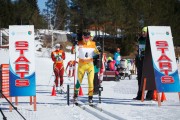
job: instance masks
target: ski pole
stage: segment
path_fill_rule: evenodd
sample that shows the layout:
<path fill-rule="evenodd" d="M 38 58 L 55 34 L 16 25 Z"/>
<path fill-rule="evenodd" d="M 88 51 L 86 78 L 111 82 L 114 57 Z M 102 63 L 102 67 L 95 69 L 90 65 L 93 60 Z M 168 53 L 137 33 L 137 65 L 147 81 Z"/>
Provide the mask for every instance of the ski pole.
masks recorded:
<path fill-rule="evenodd" d="M 50 85 L 50 82 L 52 78 L 53 74 L 53 71 L 49 80 L 48 85 Z"/>
<path fill-rule="evenodd" d="M 1 89 L 0 93 L 2 96 L 3 97 L 4 97 L 9 104 L 14 108 L 14 111 L 15 109 L 17 113 L 25 120 L 26 120 L 24 116 L 18 111 L 17 107 L 14 106 L 7 98 L 2 92 L 2 91 Z"/>
<path fill-rule="evenodd" d="M 69 91 L 70 93 L 69 88 L 69 83 L 67 86 L 67 104 L 69 107 L 69 98 L 70 96 L 69 93 L 70 95 Z"/>

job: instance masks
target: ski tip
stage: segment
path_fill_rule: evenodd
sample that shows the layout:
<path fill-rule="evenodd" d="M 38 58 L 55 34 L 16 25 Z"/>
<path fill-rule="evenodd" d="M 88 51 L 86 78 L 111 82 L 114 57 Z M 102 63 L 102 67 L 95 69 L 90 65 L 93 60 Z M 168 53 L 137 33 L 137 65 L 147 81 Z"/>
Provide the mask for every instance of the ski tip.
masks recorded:
<path fill-rule="evenodd" d="M 94 105 L 90 103 L 89 106 L 94 107 Z"/>

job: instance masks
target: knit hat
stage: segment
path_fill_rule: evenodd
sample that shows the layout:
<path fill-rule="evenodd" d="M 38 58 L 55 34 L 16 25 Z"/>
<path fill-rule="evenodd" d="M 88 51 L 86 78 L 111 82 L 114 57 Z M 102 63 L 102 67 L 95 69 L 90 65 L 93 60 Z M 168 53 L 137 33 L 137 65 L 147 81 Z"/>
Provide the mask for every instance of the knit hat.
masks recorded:
<path fill-rule="evenodd" d="M 60 48 L 60 44 L 56 44 L 55 47 L 56 48 Z"/>
<path fill-rule="evenodd" d="M 147 27 L 143 27 L 142 32 L 147 32 Z"/>
<path fill-rule="evenodd" d="M 113 60 L 112 57 L 108 57 L 108 62 L 109 60 L 112 61 Z"/>

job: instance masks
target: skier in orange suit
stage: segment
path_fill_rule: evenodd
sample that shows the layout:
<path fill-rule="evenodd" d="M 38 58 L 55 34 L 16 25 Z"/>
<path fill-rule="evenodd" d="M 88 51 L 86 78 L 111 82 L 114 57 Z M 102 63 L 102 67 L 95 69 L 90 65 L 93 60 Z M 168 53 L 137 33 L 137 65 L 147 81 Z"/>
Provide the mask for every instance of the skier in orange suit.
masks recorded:
<path fill-rule="evenodd" d="M 65 61 L 65 53 L 64 51 L 60 49 L 60 44 L 56 44 L 55 46 L 56 50 L 51 53 L 51 56 L 53 63 L 54 61 L 53 68 L 55 76 L 55 81 L 56 89 L 58 89 L 59 77 L 60 79 L 60 87 L 62 87 L 63 83 L 64 68 L 63 61 L 64 59 Z"/>

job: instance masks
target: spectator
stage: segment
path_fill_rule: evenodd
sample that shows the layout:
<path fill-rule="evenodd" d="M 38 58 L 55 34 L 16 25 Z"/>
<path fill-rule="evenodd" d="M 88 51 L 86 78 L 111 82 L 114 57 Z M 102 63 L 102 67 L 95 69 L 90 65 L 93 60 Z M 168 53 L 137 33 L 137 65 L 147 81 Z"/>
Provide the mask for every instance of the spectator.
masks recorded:
<path fill-rule="evenodd" d="M 109 63 L 109 70 L 111 71 L 115 71 L 115 65 L 116 61 L 115 60 L 111 60 Z"/>
<path fill-rule="evenodd" d="M 108 57 L 106 66 L 106 70 L 110 70 L 109 65 L 109 63 L 113 60 L 112 57 Z"/>
<path fill-rule="evenodd" d="M 121 57 L 120 52 L 120 48 L 117 48 L 115 53 L 114 54 L 114 59 L 116 62 L 115 66 L 116 64 L 116 68 L 120 63 Z"/>
<path fill-rule="evenodd" d="M 116 78 L 119 74 L 119 70 L 118 72 L 117 69 L 115 66 L 116 61 L 114 60 L 112 60 L 112 57 L 111 59 L 108 65 L 109 65 L 109 70 L 111 71 L 115 71 Z"/>
<path fill-rule="evenodd" d="M 138 53 L 135 60 L 135 64 L 137 68 L 137 72 L 138 84 L 138 89 L 137 96 L 134 98 L 132 99 L 137 100 L 141 100 L 142 94 L 141 85 L 142 77 L 143 63 L 145 51 L 145 45 L 147 37 L 147 27 L 144 27 L 142 30 L 142 34 L 138 40 Z M 146 95 L 146 100 L 152 100 L 153 96 L 153 90 L 148 90 L 147 94 Z"/>
<path fill-rule="evenodd" d="M 94 89 L 93 94 L 96 95 L 99 93 L 100 81 L 98 75 L 99 72 L 101 67 L 102 67 L 102 51 L 101 44 L 100 43 L 96 41 L 97 42 L 93 41 L 96 43 L 96 48 L 98 48 L 98 49 L 100 53 L 101 54 L 95 54 L 97 55 L 93 56 L 94 72 Z"/>

